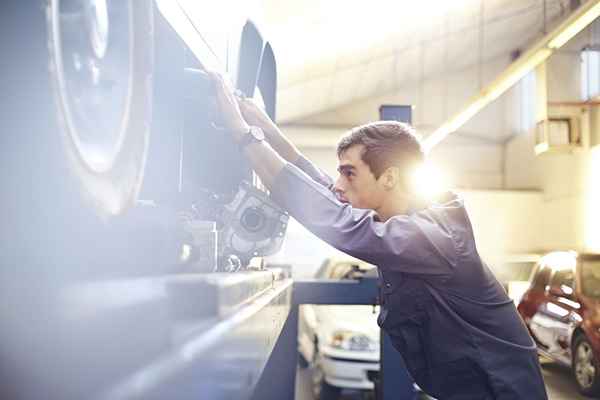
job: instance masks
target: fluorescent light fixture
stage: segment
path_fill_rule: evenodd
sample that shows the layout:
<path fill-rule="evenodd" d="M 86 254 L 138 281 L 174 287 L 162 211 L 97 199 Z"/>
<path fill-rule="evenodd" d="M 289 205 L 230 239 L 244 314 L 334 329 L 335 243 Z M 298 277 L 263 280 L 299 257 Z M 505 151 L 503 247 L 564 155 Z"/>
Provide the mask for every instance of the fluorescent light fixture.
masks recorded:
<path fill-rule="evenodd" d="M 548 44 L 548 48 L 557 49 L 561 47 L 596 19 L 600 16 L 600 1 L 594 0 L 582 5 L 582 9 L 576 12 L 577 17 L 575 17 L 573 21 L 569 21 L 566 27 L 561 30 L 559 26 L 559 31 L 553 39 L 552 38 Z"/>
<path fill-rule="evenodd" d="M 429 152 L 433 147 L 442 141 L 450 134 L 458 129 L 484 107 L 487 103 L 484 98 L 477 98 L 470 103 L 465 109 L 445 123 L 432 133 L 423 141 L 423 145 L 425 152 Z"/>
<path fill-rule="evenodd" d="M 520 80 L 532 70 L 547 59 L 552 54 L 552 50 L 543 47 L 531 55 L 529 55 L 520 62 L 515 62 L 497 79 L 488 86 L 489 93 L 487 93 L 487 96 L 491 102 L 496 99 Z"/>
<path fill-rule="evenodd" d="M 505 70 L 490 84 L 471 100 L 463 110 L 453 116 L 425 139 L 423 143 L 425 151 L 429 151 L 449 135 L 457 130 L 481 110 L 508 90 L 528 73 L 546 60 L 551 54 L 600 16 L 600 0 L 590 0 L 577 10 L 571 16 L 552 32 L 540 40 Z"/>
<path fill-rule="evenodd" d="M 457 130 L 486 106 L 501 95 L 520 80 L 535 67 L 543 62 L 552 54 L 552 50 L 545 48 L 541 48 L 531 55 L 525 55 L 512 64 L 497 78 L 489 85 L 482 90 L 480 94 L 470 101 L 467 107 L 453 117 L 441 126 L 425 139 L 424 144 L 424 148 L 426 152 L 430 151 L 433 147 L 445 139 L 448 135 Z"/>

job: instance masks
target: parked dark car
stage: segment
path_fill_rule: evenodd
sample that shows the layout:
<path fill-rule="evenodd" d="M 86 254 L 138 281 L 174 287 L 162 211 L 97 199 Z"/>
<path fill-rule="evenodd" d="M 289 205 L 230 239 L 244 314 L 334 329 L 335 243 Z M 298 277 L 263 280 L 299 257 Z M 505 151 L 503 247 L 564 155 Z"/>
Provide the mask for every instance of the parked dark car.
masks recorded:
<path fill-rule="evenodd" d="M 539 353 L 553 360 L 571 367 L 577 384 L 581 392 L 587 395 L 600 394 L 600 255 L 569 252 L 553 252 L 542 257 L 533 270 L 530 280 L 530 285 L 518 305 L 518 309 L 537 344 Z"/>

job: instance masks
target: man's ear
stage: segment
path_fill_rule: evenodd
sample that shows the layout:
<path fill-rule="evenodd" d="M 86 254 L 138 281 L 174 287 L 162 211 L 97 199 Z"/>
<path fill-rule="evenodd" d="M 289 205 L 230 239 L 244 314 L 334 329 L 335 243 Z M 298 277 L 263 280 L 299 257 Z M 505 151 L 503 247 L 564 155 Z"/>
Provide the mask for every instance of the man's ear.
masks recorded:
<path fill-rule="evenodd" d="M 400 171 L 398 167 L 390 167 L 385 170 L 381 176 L 383 186 L 387 190 L 391 190 L 401 183 L 401 178 Z"/>

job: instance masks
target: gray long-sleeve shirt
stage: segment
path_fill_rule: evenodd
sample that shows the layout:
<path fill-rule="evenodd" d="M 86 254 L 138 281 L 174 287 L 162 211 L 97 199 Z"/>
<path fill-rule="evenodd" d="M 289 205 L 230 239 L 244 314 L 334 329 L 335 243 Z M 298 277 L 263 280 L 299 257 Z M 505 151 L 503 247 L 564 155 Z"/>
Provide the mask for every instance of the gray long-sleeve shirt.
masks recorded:
<path fill-rule="evenodd" d="M 478 254 L 470 221 L 461 199 L 450 192 L 444 201 L 411 211 L 406 215 L 397 215 L 384 222 L 379 221 L 374 211 L 354 208 L 337 200 L 332 191 L 333 180 L 302 157 L 295 165 L 287 164 L 278 176 L 272 189 L 272 197 L 295 218 L 317 236 L 343 252 L 378 266 L 383 299 L 378 323 L 390 336 L 395 346 L 402 355 L 413 378 L 427 392 L 440 399 L 523 399 L 534 400 L 547 398 L 534 344 L 510 299 Z"/>

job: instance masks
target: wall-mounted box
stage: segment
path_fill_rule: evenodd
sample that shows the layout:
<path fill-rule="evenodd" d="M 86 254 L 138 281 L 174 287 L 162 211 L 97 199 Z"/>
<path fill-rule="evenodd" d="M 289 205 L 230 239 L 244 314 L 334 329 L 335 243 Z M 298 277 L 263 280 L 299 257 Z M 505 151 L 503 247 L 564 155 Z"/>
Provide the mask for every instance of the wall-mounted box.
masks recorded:
<path fill-rule="evenodd" d="M 581 116 L 573 115 L 565 115 L 561 116 L 554 116 L 537 123 L 535 129 L 535 153 L 539 155 L 546 152 L 569 152 L 582 147 L 582 143 Z"/>

